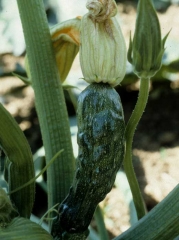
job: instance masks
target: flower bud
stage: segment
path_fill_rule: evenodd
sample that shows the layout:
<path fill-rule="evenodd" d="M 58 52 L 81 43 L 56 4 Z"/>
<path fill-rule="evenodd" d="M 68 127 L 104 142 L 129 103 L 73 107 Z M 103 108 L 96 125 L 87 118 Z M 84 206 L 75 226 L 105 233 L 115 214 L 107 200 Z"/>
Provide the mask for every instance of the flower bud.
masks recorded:
<path fill-rule="evenodd" d="M 151 0 L 139 0 L 137 12 L 137 16 L 136 25 L 133 42 L 130 37 L 130 43 L 128 53 L 128 61 L 133 65 L 135 74 L 142 78 L 149 78 L 155 75 L 158 70 L 160 69 L 161 65 L 162 57 L 165 49 L 164 46 L 169 33 L 165 36 L 163 40 L 161 38 L 161 31 L 159 21 L 155 10 Z"/>
<path fill-rule="evenodd" d="M 124 77 L 126 69 L 126 50 L 125 41 L 123 36 L 119 25 L 115 17 L 117 12 L 117 8 L 114 0 L 88 0 L 87 5 L 86 5 L 89 11 L 86 15 L 84 15 L 81 21 L 80 48 L 80 61 L 83 74 L 86 81 L 90 83 L 95 82 L 101 82 L 108 83 L 113 86 L 117 85 L 121 82 Z"/>

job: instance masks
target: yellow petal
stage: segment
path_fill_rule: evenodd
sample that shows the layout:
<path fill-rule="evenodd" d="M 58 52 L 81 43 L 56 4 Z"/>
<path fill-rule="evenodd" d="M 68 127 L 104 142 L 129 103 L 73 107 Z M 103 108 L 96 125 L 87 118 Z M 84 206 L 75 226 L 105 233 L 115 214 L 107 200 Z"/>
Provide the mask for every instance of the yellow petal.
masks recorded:
<path fill-rule="evenodd" d="M 51 28 L 51 33 L 52 41 L 56 57 L 57 65 L 59 70 L 60 76 L 61 81 L 64 82 L 69 72 L 73 62 L 79 50 L 80 28 L 81 21 L 79 17 L 59 24 L 57 24 Z"/>
<path fill-rule="evenodd" d="M 57 66 L 59 71 L 61 82 L 64 82 L 69 72 L 73 62 L 79 50 L 80 39 L 80 35 L 81 17 L 76 17 L 78 18 L 73 19 L 54 25 L 50 30 L 52 42 L 56 58 Z M 25 66 L 29 81 L 31 81 L 31 77 L 27 55 L 25 58 Z"/>

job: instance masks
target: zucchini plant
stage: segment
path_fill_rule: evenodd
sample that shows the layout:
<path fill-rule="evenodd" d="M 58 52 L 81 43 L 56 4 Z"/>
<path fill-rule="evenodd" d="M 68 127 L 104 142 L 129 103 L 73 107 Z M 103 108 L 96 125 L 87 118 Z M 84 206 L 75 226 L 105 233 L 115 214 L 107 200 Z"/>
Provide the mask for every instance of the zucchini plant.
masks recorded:
<path fill-rule="evenodd" d="M 77 114 L 78 122 L 78 136 L 79 154 L 77 159 L 75 176 L 68 195 L 59 208 L 59 218 L 55 226 L 60 225 L 66 232 L 73 233 L 85 232 L 88 228 L 98 203 L 102 201 L 112 188 L 115 180 L 116 175 L 122 163 L 124 155 L 124 134 L 125 126 L 121 102 L 118 94 L 112 87 L 105 83 L 92 83 L 80 94 L 78 102 L 78 110 Z"/>
<path fill-rule="evenodd" d="M 94 4 L 89 1 L 86 5 L 90 12 L 84 16 L 81 21 L 80 42 L 80 60 L 83 73 L 85 80 L 91 83 L 80 95 L 78 101 L 77 115 L 78 127 L 78 136 L 79 154 L 77 159 L 75 176 L 68 195 L 59 208 L 59 216 L 52 231 L 54 237 L 58 237 L 66 233 L 69 234 L 85 232 L 88 228 L 98 203 L 104 199 L 106 195 L 112 188 L 115 180 L 116 174 L 122 163 L 124 155 L 124 133 L 125 127 L 122 106 L 119 95 L 112 86 L 116 86 L 124 77 L 126 64 L 126 51 L 125 42 L 119 26 L 115 18 L 110 19 L 116 15 L 117 10 L 115 2 L 106 3 L 106 5 L 100 4 Z M 114 65 L 116 60 L 120 61 L 120 67 Z M 107 52 L 105 57 L 101 54 L 102 50 Z M 111 47 L 105 48 L 109 42 Z M 120 39 L 120 45 L 118 42 Z M 60 226 L 60 232 L 58 227 Z"/>
<path fill-rule="evenodd" d="M 114 87 L 120 83 L 124 77 L 126 64 L 126 51 L 125 42 L 119 25 L 115 18 L 117 8 L 114 0 L 88 0 L 86 5 L 89 11 L 86 15 L 58 24 L 49 30 L 42 0 L 17 0 L 25 37 L 27 49 L 27 64 L 29 75 L 29 82 L 34 90 L 36 107 L 39 119 L 45 151 L 46 165 L 49 166 L 50 161 L 56 154 L 57 158 L 47 171 L 48 205 L 50 211 L 57 203 L 59 207 L 55 214 L 48 214 L 54 220 L 49 225 L 49 233 L 42 229 L 38 224 L 32 223 L 29 219 L 32 208 L 35 193 L 33 181 L 19 192 L 15 189 L 27 183 L 30 179 L 34 179 L 32 156 L 28 145 L 21 131 L 9 113 L 0 106 L 1 115 L 0 128 L 0 143 L 8 158 L 7 165 L 6 178 L 10 187 L 10 191 L 14 191 L 10 200 L 4 192 L 0 189 L 0 239 L 61 239 L 85 240 L 89 234 L 88 228 L 98 203 L 103 200 L 113 186 L 117 172 L 123 163 L 128 180 L 130 185 L 139 219 L 138 223 L 116 238 L 116 240 L 129 239 L 162 239 L 166 240 L 175 238 L 179 233 L 179 185 L 160 203 L 152 211 L 145 215 L 145 210 L 133 169 L 131 155 L 133 135 L 147 102 L 150 78 L 159 70 L 164 50 L 164 46 L 167 36 L 161 41 L 160 26 L 154 9 L 151 0 L 140 0 L 134 38 L 130 43 L 128 54 L 128 59 L 134 67 L 134 71 L 141 80 L 141 84 L 138 101 L 129 121 L 125 127 L 122 104 L 119 96 Z M 79 50 L 80 54 L 80 61 L 84 79 L 90 84 L 79 96 L 77 109 L 79 154 L 76 160 L 76 167 L 72 151 L 69 126 L 62 85 L 71 67 L 73 60 Z M 17 177 L 16 172 L 20 172 L 20 178 Z M 57 156 L 60 149 L 62 154 Z M 7 129 L 7 136 L 3 126 Z M 17 137 L 19 142 L 14 141 Z"/>

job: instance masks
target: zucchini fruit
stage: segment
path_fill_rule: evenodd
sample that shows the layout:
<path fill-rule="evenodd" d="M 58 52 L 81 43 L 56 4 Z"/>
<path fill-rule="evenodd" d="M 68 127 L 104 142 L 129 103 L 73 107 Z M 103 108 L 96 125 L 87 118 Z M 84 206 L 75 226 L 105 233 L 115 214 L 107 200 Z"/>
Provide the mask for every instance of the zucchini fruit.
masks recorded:
<path fill-rule="evenodd" d="M 57 221 L 63 230 L 69 233 L 78 233 L 87 231 L 97 205 L 104 199 L 107 193 L 109 193 L 113 186 L 117 172 L 121 166 L 123 160 L 125 147 L 124 140 L 124 136 L 125 126 L 122 106 L 120 98 L 118 94 L 113 87 L 106 83 L 91 83 L 80 95 L 78 101 L 77 117 L 78 123 L 78 134 L 77 139 L 79 147 L 79 152 L 76 164 L 76 170 L 74 179 L 71 187 L 69 193 L 66 198 L 61 204 L 59 208 L 59 216 Z"/>

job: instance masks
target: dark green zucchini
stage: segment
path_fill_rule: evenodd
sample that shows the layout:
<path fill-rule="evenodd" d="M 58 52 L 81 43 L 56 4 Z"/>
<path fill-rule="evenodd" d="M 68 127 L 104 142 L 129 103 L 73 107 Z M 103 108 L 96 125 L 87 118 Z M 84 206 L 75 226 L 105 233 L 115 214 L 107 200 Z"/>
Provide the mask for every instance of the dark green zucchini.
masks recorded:
<path fill-rule="evenodd" d="M 68 195 L 59 207 L 59 217 L 58 222 L 64 231 L 71 233 L 79 233 L 87 230 L 93 216 L 95 210 L 98 203 L 104 199 L 107 193 L 109 193 L 114 183 L 117 172 L 121 166 L 124 155 L 124 132 L 125 128 L 122 105 L 118 94 L 113 87 L 108 84 L 100 83 L 92 83 L 80 95 L 78 101 L 77 119 L 78 121 L 78 134 L 77 139 L 79 147 L 79 153 L 76 165 L 76 171 L 73 183 Z"/>

